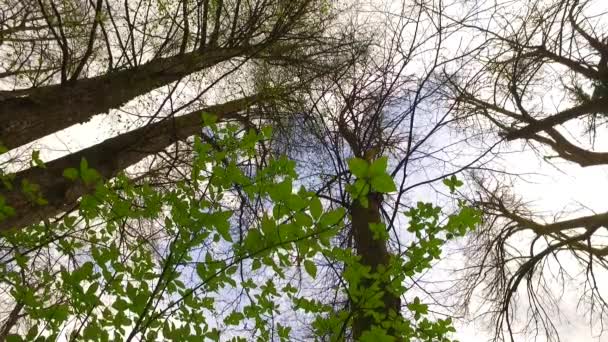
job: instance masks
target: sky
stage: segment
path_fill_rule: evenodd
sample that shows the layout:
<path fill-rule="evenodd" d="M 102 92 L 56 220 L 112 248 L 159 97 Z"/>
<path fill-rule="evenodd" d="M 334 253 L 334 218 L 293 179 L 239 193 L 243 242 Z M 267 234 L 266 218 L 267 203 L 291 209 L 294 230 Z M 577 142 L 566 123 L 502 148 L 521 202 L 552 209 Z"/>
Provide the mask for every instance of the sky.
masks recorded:
<path fill-rule="evenodd" d="M 605 194 L 608 187 L 608 167 L 603 166 L 584 168 L 562 162 L 558 169 L 544 162 L 533 153 L 527 151 L 509 155 L 504 162 L 512 172 L 528 173 L 533 172 L 538 174 L 528 178 L 529 182 L 517 181 L 512 191 L 532 202 L 534 207 L 547 212 L 558 212 L 564 208 L 577 209 L 584 207 L 588 208 L 586 213 L 608 211 L 608 205 Z M 568 287 L 560 304 L 562 316 L 558 317 L 557 328 L 563 341 L 598 342 L 608 340 L 608 335 L 599 335 L 597 330 L 592 331 L 582 308 L 578 307 L 577 287 Z M 492 340 L 490 334 L 481 322 L 458 325 L 458 338 L 462 341 L 483 342 Z M 599 284 L 608 284 L 608 278 L 604 272 Z M 515 341 L 535 341 L 532 337 L 517 339 Z M 545 341 L 540 338 L 536 341 Z"/>
<path fill-rule="evenodd" d="M 525 180 L 516 180 L 512 191 L 532 202 L 535 208 L 548 213 L 566 209 L 586 208 L 587 212 L 601 212 L 608 211 L 605 189 L 608 189 L 608 167 L 601 166 L 584 168 L 566 163 L 549 164 L 530 151 L 521 151 L 521 144 L 515 142 L 508 146 L 514 152 L 501 157 L 500 164 L 514 173 L 535 173 Z M 64 154 L 85 148 L 110 136 L 117 122 L 105 116 L 97 116 L 85 124 L 75 126 L 47 137 L 36 143 L 37 146 L 44 146 L 41 157 L 45 160 L 51 160 Z M 590 330 L 588 323 L 577 307 L 576 288 L 566 293 L 562 306 L 563 316 L 558 327 L 563 341 L 608 341 L 608 336 L 599 336 Z M 469 324 L 457 323 L 457 337 L 464 342 L 483 342 L 492 340 L 491 332 L 485 331 L 483 322 L 478 321 Z M 598 149 L 608 150 L 608 134 L 602 130 L 596 145 Z M 522 339 L 517 341 L 532 341 L 535 339 Z M 541 337 L 537 341 L 544 341 Z"/>

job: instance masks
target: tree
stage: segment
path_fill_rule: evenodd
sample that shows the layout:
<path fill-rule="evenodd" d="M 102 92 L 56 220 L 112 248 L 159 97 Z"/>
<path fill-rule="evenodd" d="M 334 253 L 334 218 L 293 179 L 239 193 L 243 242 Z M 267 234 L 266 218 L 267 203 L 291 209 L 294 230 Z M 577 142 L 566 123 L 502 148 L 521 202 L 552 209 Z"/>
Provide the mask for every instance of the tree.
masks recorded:
<path fill-rule="evenodd" d="M 56 216 L 56 215 L 74 208 L 80 197 L 92 189 L 85 184 L 73 183 L 76 174 L 73 170 L 85 159 L 89 167 L 95 170 L 102 179 L 112 179 L 128 167 L 136 164 L 146 157 L 163 151 L 173 144 L 196 135 L 200 129 L 202 112 L 214 113 L 218 118 L 238 117 L 237 113 L 244 110 L 256 102 L 260 97 L 251 96 L 210 107 L 181 116 L 173 120 L 161 121 L 109 139 L 101 143 L 45 164 L 43 168 L 31 168 L 11 176 L 9 181 L 15 184 L 1 194 L 4 199 L 10 206 L 13 214 L 4 219 L 0 226 L 4 231 L 16 227 L 24 227 Z"/>
<path fill-rule="evenodd" d="M 230 61 L 255 58 L 304 63 L 308 53 L 318 53 L 310 42 L 328 40 L 322 33 L 327 17 L 318 11 L 325 6 L 322 1 L 215 1 L 198 1 L 192 4 L 187 0 L 175 2 L 142 0 L 124 2 L 101 0 L 93 2 L 43 0 L 6 2 L 3 9 L 7 14 L 2 23 L 2 38 L 4 71 L 1 76 L 9 89 L 0 92 L 0 139 L 6 148 L 15 148 L 76 124 L 88 121 L 92 116 L 122 107 L 128 102 L 163 86 L 171 85 L 199 72 Z"/>
<path fill-rule="evenodd" d="M 258 59 L 253 65 L 237 65 L 245 76 L 252 69 L 259 71 L 251 88 L 263 91 L 176 117 L 172 107 L 170 116 L 109 139 L 97 145 L 44 164 L 34 152 L 32 168 L 7 177 L 1 210 L 8 218 L 2 228 L 29 227 L 5 231 L 2 241 L 5 295 L 10 308 L 1 333 L 53 340 L 63 334 L 69 339 L 154 339 L 161 334 L 166 339 L 216 338 L 232 324 L 245 332 L 233 334 L 264 340 L 290 338 L 290 329 L 301 328 L 296 337 L 367 340 L 447 340 L 452 329 L 449 317 L 431 315 L 424 297 L 404 293 L 414 288 L 419 275 L 441 256 L 441 244 L 474 228 L 479 221 L 479 213 L 461 201 L 453 214 L 429 203 L 408 204 L 405 199 L 413 188 L 443 180 L 452 192 L 461 184 L 453 175 L 480 161 L 479 157 L 460 165 L 451 165 L 450 150 L 444 145 L 435 146 L 433 139 L 451 120 L 449 111 L 436 116 L 429 113 L 440 87 L 431 76 L 451 58 L 443 56 L 443 37 L 448 31 L 435 11 L 415 4 L 381 15 L 387 26 L 369 26 L 384 45 L 338 43 L 338 57 L 334 45 L 318 45 L 316 17 L 299 16 L 317 12 L 312 1 L 281 8 L 283 2 L 271 3 L 289 14 L 270 15 L 272 43 L 248 57 Z M 136 64 L 132 75 L 107 74 L 113 79 L 159 76 L 141 94 L 190 74 L 189 64 L 173 64 L 168 75 L 147 67 L 165 59 L 137 62 L 131 46 L 140 29 L 128 29 L 123 62 Z M 67 65 L 74 56 L 61 50 L 61 83 L 44 90 L 83 86 L 107 76 L 95 76 L 82 82 Z M 293 286 L 295 278 L 301 283 L 333 279 L 332 289 L 318 298 Z M 304 325 L 275 322 L 279 312 L 291 305 L 295 316 L 309 314 Z M 140 178 L 126 169 L 142 159 L 171 154 L 166 162 L 146 164 Z M 444 164 L 423 180 L 413 179 L 429 159 Z M 137 84 L 115 83 L 125 94 L 119 105 L 139 91 Z M 431 56 L 423 74 L 412 75 L 408 67 Z M 203 14 L 213 6 L 221 14 L 226 5 L 221 1 L 197 5 Z M 294 10 L 293 30 L 275 29 Z M 318 67 L 310 78 L 302 77 L 301 62 Z M 317 181 L 295 192 L 294 183 L 305 183 L 309 174 Z M 251 7 L 256 19 L 270 2 Z M 181 2 L 175 13 L 188 13 L 190 2 Z M 298 164 L 280 155 L 282 151 L 299 160 Z M 189 33 L 184 33 L 181 47 L 190 43 Z M 126 28 L 135 25 L 126 10 Z M 81 111 L 84 118 L 101 109 Z M 318 175 L 316 166 L 329 166 L 327 170 Z M 223 22 L 218 13 L 214 31 Z M 411 234 L 411 241 L 401 242 L 405 234 Z M 212 44 L 211 54 L 223 49 Z M 362 27 L 352 31 L 360 39 Z M 95 19 L 89 31 L 95 37 Z M 210 129 L 198 129 L 202 120 Z M 264 31 L 268 28 L 252 19 Z M 193 104 L 191 98 L 181 110 Z M 44 332 L 32 327 L 45 326 Z M 158 36 L 142 37 L 154 41 Z M 201 58 L 198 50 L 191 55 Z"/>
<path fill-rule="evenodd" d="M 292 181 L 296 176 L 293 162 L 285 158 L 270 160 L 268 165 L 250 176 L 243 172 L 241 162 L 258 153 L 260 139 L 269 138 L 270 129 L 258 134 L 251 130 L 240 138 L 235 136 L 239 127 L 231 124 L 222 129 L 212 123 L 209 137 L 194 139 L 195 157 L 190 179 L 180 183 L 169 192 L 160 191 L 147 184 L 133 184 L 123 173 L 107 184 L 83 161 L 78 170 L 66 169 L 66 178 L 95 187 L 95 193 L 85 195 L 80 202 L 79 214 L 66 216 L 51 228 L 40 224 L 6 235 L 3 260 L 3 286 L 8 289 L 15 302 L 2 328 L 0 336 L 15 340 L 54 340 L 62 336 L 71 340 L 113 340 L 154 339 L 161 335 L 167 340 L 199 339 L 203 337 L 218 340 L 221 333 L 209 317 L 216 314 L 224 326 L 239 325 L 243 321 L 253 323 L 252 336 L 268 341 L 275 333 L 283 340 L 289 340 L 290 327 L 269 320 L 282 306 L 280 297 L 293 301 L 294 309 L 315 313 L 317 331 L 338 338 L 351 319 L 351 315 L 326 316 L 330 307 L 299 294 L 286 273 L 302 266 L 312 279 L 318 275 L 314 259 L 321 257 L 348 265 L 349 294 L 358 298 L 356 282 L 367 283 L 362 289 L 372 290 L 371 297 L 359 303 L 376 303 L 386 288 L 376 269 L 364 271 L 369 261 L 358 261 L 350 248 L 339 248 L 331 242 L 342 227 L 347 214 L 344 208 L 325 209 L 318 196 L 302 187 L 294 193 Z M 430 321 L 422 318 L 427 315 L 426 305 L 417 300 L 407 306 L 421 324 L 400 320 L 388 330 L 406 339 L 417 337 L 426 340 L 444 339 L 451 329 L 449 320 Z M 244 211 L 224 207 L 230 203 L 222 199 L 232 193 L 255 201 L 244 200 L 238 205 L 253 205 L 260 200 L 266 202 L 254 210 L 258 217 L 246 227 L 238 225 L 239 233 L 230 228 L 233 220 L 242 222 Z M 229 288 L 242 288 L 249 300 L 245 306 L 237 306 L 223 313 L 216 312 L 215 304 Z M 376 193 L 391 190 L 383 184 L 393 184 L 385 169 L 386 158 L 381 158 L 370 165 L 370 181 Z M 446 226 L 433 226 L 435 235 L 445 231 L 456 234 L 474 224 L 464 207 L 460 214 L 452 216 Z M 420 204 L 418 211 L 412 209 L 411 218 L 422 224 L 433 224 L 440 209 Z M 439 238 L 423 238 L 429 245 L 409 248 L 421 255 L 438 253 Z M 384 324 L 362 330 L 361 340 L 387 337 Z M 131 227 L 129 221 L 142 219 L 156 222 L 149 231 Z M 412 257 L 406 264 L 416 273 L 430 266 L 422 260 Z M 259 269 L 263 264 L 272 268 L 256 275 L 268 278 L 260 287 L 251 273 Z M 362 159 L 352 159 L 351 172 L 361 174 L 356 164 Z M 15 328 L 24 317 L 31 328 Z M 274 278 L 284 279 L 288 283 L 280 289 Z M 47 267 L 46 262 L 58 262 L 56 267 Z M 360 319 L 355 319 L 354 330 L 360 325 Z M 291 259 L 295 252 L 297 264 Z"/>
<path fill-rule="evenodd" d="M 428 204 L 409 205 L 405 199 L 414 189 L 447 178 L 446 183 L 457 187 L 458 180 L 449 176 L 479 163 L 483 156 L 472 158 L 461 164 L 456 162 L 456 152 L 443 145 L 433 146 L 433 140 L 441 135 L 452 119 L 450 109 L 435 116 L 429 113 L 441 87 L 432 76 L 454 57 L 443 56 L 443 35 L 450 35 L 449 27 L 443 27 L 438 13 L 423 6 L 407 4 L 393 12 L 379 14 L 388 24 L 384 32 L 374 25 L 374 36 L 385 38 L 386 44 L 373 49 L 338 78 L 333 78 L 319 90 L 323 97 L 313 97 L 311 111 L 292 119 L 293 128 L 281 137 L 279 150 L 284 150 L 304 165 L 302 172 L 314 179 L 311 186 L 324 190 L 318 194 L 330 203 L 347 208 L 350 216 L 338 244 L 352 248 L 360 262 L 367 270 L 363 271 L 347 262 L 329 264 L 328 272 L 335 273 L 334 283 L 318 293 L 325 298 L 330 290 L 336 317 L 353 316 L 352 332 L 344 328 L 336 335 L 357 340 L 370 338 L 369 332 L 380 326 L 391 336 L 404 339 L 431 338 L 407 334 L 411 326 L 410 317 L 422 328 L 427 322 L 417 322 L 416 308 L 425 313 L 429 307 L 418 298 L 406 298 L 399 284 L 409 283 L 408 289 L 416 286 L 417 270 L 430 265 L 440 255 L 439 243 L 447 237 L 463 234 L 474 227 L 478 219 L 474 210 L 463 210 L 459 216 L 452 217 L 445 226 L 440 225 L 441 209 Z M 411 65 L 424 60 L 428 62 L 414 77 L 408 72 Z M 416 237 L 421 246 L 403 242 L 406 231 Z M 415 308 L 413 317 L 403 316 L 403 307 Z M 416 181 L 416 172 L 428 172 L 424 180 Z M 378 171 L 388 167 L 390 178 Z M 436 165 L 426 166 L 429 160 L 439 161 Z M 337 289 L 346 288 L 346 299 Z M 397 187 L 391 177 L 401 180 Z M 400 220 L 410 220 L 409 224 L 401 225 Z M 328 339 L 337 334 L 328 331 Z M 383 295 L 377 294 L 378 287 Z M 353 22 L 359 22 L 355 15 Z M 412 32 L 418 33 L 410 38 Z"/>
<path fill-rule="evenodd" d="M 497 4 L 491 10 L 502 14 L 482 23 L 466 19 L 458 21 L 464 28 L 483 38 L 468 72 L 443 78 L 453 87 L 450 96 L 470 129 L 485 131 L 492 129 L 505 141 L 523 140 L 527 147 L 535 150 L 548 162 L 559 160 L 585 167 L 606 165 L 608 155 L 595 145 L 595 140 L 605 128 L 608 99 L 604 87 L 608 79 L 608 48 L 605 29 L 601 24 L 605 14 L 596 15 L 599 2 L 556 0 L 546 2 Z M 558 338 L 554 313 L 563 287 L 571 289 L 584 288 L 581 300 L 591 322 L 602 325 L 605 319 L 606 303 L 597 279 L 605 270 L 606 247 L 601 237 L 608 224 L 606 213 L 591 213 L 561 214 L 557 212 L 546 214 L 536 212 L 519 195 L 511 193 L 506 178 L 477 173 L 475 201 L 484 211 L 486 223 L 470 241 L 470 271 L 466 281 L 466 300 L 470 302 L 475 290 L 480 289 L 488 296 L 487 303 L 495 325 L 497 337 L 514 336 L 520 329 L 519 323 L 527 333 L 544 333 L 550 338 Z M 525 290 L 529 309 L 528 323 L 516 321 L 516 296 Z M 583 278 L 567 275 L 583 271 Z M 512 12 L 513 6 L 520 6 L 525 10 Z"/>
<path fill-rule="evenodd" d="M 23 89 L 3 91 L 0 117 L 1 127 L 0 140 L 6 149 L 12 149 L 78 123 L 87 121 L 94 115 L 116 108 L 125 109 L 127 101 L 147 95 L 150 100 L 145 106 L 159 106 L 155 113 L 139 113 L 140 107 L 135 109 L 136 115 L 146 115 L 146 129 L 136 123 L 134 130 L 53 162 L 44 173 L 39 170 L 25 171 L 16 175 L 16 187 L 3 189 L 4 197 L 10 198 L 15 212 L 11 221 L 5 220 L 2 230 L 51 218 L 62 210 L 72 207 L 85 188 L 68 188 L 61 174 L 63 169 L 76 166 L 84 156 L 92 163 L 91 167 L 102 171 L 102 176 L 109 178 L 145 157 L 162 152 L 171 144 L 195 134 L 200 124 L 198 112 L 208 109 L 202 97 L 219 88 L 220 82 L 238 71 L 247 81 L 240 90 L 224 95 L 229 99 L 243 95 L 241 100 L 235 100 L 218 109 L 218 115 L 246 112 L 251 104 L 249 100 L 279 98 L 278 88 L 251 84 L 251 69 L 257 69 L 256 65 L 245 65 L 253 57 L 266 67 L 289 68 L 301 81 L 297 82 L 301 88 L 330 67 L 340 68 L 341 49 L 352 44 L 347 38 L 337 43 L 323 34 L 331 18 L 329 13 L 322 14 L 312 1 L 287 4 L 268 2 L 255 3 L 199 2 L 196 9 L 189 9 L 188 1 L 175 8 L 161 2 L 140 1 L 134 10 L 127 1 L 124 6 L 125 25 L 118 25 L 109 1 L 105 10 L 98 1 L 94 7 L 84 5 L 81 9 L 74 3 L 56 4 L 43 2 L 36 4 L 27 2 L 14 8 L 15 13 L 6 20 L 7 35 L 34 35 L 31 39 L 7 39 L 8 48 L 21 51 L 32 45 L 33 54 L 40 54 L 40 63 L 48 63 L 52 66 L 40 66 L 35 75 L 25 80 L 20 79 L 25 64 L 32 62 L 33 56 L 9 55 L 18 58 L 26 58 L 22 63 L 11 62 L 6 77 Z M 235 65 L 219 69 L 219 75 L 210 76 L 210 85 L 194 92 L 193 96 L 175 96 L 180 83 L 197 88 L 182 79 L 191 76 L 193 82 L 202 81 L 196 72 L 230 62 L 237 57 L 242 59 Z M 31 190 L 45 197 L 50 205 L 33 207 L 21 189 L 24 177 L 36 187 Z M 62 61 L 60 65 L 44 55 L 53 48 L 36 46 L 40 36 L 55 36 L 48 44 L 59 44 Z M 90 24 L 87 50 L 78 60 L 75 46 L 78 42 L 76 31 Z M 180 19 L 181 31 L 171 26 L 164 39 L 157 35 L 155 26 L 176 18 Z M 152 12 L 140 23 L 130 22 L 131 10 L 136 18 L 141 6 Z M 182 44 L 179 52 L 166 47 L 179 32 Z M 117 44 L 122 48 L 118 64 L 113 59 L 113 44 Z M 80 20 L 80 25 L 62 23 L 62 10 L 74 21 Z M 197 14 L 197 34 L 190 32 L 188 23 Z M 311 71 L 305 77 L 296 73 L 304 67 Z M 166 95 L 154 90 L 163 86 L 169 89 Z M 128 27 L 127 37 L 122 37 L 120 26 Z M 95 14 L 90 23 L 85 19 L 91 10 Z M 108 62 L 108 70 L 98 65 L 101 61 Z M 172 117 L 188 110 L 192 111 L 176 119 Z M 97 37 L 98 25 L 104 33 L 103 37 Z M 102 29 L 110 23 L 114 31 Z M 104 41 L 107 48 L 105 56 L 101 45 Z M 79 77 L 84 68 L 88 77 Z M 141 34 L 141 43 L 133 42 Z M 210 9 L 214 10 L 214 17 L 207 13 Z M 62 74 L 60 80 L 52 75 Z M 219 20 L 225 16 L 231 20 Z M 47 16 L 52 9 L 53 17 Z M 164 109 L 168 102 L 171 108 Z"/>

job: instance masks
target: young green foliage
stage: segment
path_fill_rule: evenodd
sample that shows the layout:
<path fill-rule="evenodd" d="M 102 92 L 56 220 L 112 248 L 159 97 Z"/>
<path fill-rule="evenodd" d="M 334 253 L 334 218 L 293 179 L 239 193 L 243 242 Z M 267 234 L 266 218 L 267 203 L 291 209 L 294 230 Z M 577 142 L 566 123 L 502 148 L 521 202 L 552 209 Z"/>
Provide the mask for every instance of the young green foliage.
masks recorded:
<path fill-rule="evenodd" d="M 22 312 L 36 329 L 12 331 L 9 341 L 53 341 L 63 338 L 88 341 L 139 340 L 195 341 L 225 339 L 229 331 L 234 340 L 270 340 L 272 335 L 285 342 L 294 337 L 294 327 L 272 319 L 287 308 L 308 314 L 318 339 L 343 340 L 352 321 L 352 307 L 338 310 L 292 285 L 290 274 L 299 269 L 300 277 L 313 282 L 329 271 L 318 261 L 325 260 L 343 268 L 341 276 L 347 283 L 340 293 L 351 302 L 372 309 L 382 304 L 382 293 L 388 291 L 400 296 L 406 294 L 405 279 L 426 270 L 440 256 L 442 244 L 448 239 L 465 234 L 479 222 L 479 213 L 462 203 L 459 213 L 450 216 L 446 224 L 440 224 L 441 209 L 422 202 L 406 213 L 416 239 L 402 257 L 392 257 L 390 263 L 374 274 L 360 262 L 352 248 L 336 245 L 335 238 L 348 221 L 348 208 L 327 206 L 317 194 L 295 186 L 299 181 L 294 162 L 284 157 L 273 158 L 252 173 L 246 173 L 240 163 L 258 152 L 259 143 L 272 135 L 271 128 L 241 133 L 235 125 L 218 125 L 210 113 L 203 113 L 209 135 L 205 138 L 195 137 L 188 179 L 181 179 L 168 190 L 146 182 L 135 182 L 123 173 L 111 180 L 105 180 L 84 160 L 63 172 L 65 178 L 89 186 L 94 191 L 82 197 L 77 213 L 66 215 L 52 223 L 47 222 L 4 234 L 1 239 L 3 244 L 15 247 L 0 262 L 0 284 L 8 289 L 14 303 L 23 306 Z M 431 320 L 426 305 L 417 298 L 405 306 L 414 319 L 394 313 L 386 317 L 373 317 L 378 324 L 361 336 L 362 341 L 392 341 L 396 331 L 405 340 L 445 341 L 453 330 L 450 320 Z M 350 171 L 357 178 L 349 187 L 351 196 L 365 206 L 368 193 L 390 193 L 396 190 L 393 180 L 387 172 L 388 158 L 382 157 L 370 162 L 356 158 L 349 160 Z M 253 220 L 243 227 L 237 213 L 238 205 L 263 203 Z M 384 223 L 369 225 L 376 240 L 387 241 L 389 236 Z M 25 182 L 20 187 L 37 203 L 44 205 L 35 185 Z M 225 307 L 223 297 L 238 289 L 243 295 L 238 305 Z M 10 216 L 13 210 L 0 197 L 0 219 Z M 236 333 L 243 325 L 250 328 L 241 337 Z M 34 155 L 34 165 L 42 167 L 43 163 Z M 371 285 L 361 286 L 371 279 Z"/>

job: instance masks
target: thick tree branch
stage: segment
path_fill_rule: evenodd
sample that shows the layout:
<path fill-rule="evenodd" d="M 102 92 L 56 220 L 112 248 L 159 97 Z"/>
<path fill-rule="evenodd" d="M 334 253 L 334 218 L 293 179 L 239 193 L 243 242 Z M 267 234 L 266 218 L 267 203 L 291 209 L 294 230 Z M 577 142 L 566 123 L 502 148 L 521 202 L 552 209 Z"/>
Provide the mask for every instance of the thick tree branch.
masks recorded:
<path fill-rule="evenodd" d="M 63 176 L 63 171 L 68 168 L 77 167 L 82 159 L 86 159 L 90 168 L 97 170 L 104 179 L 110 179 L 126 168 L 155 153 L 161 152 L 175 142 L 184 140 L 200 131 L 201 127 L 201 113 L 206 112 L 214 114 L 220 119 L 242 119 L 237 113 L 245 110 L 251 106 L 264 100 L 264 96 L 256 95 L 212 106 L 172 119 L 167 119 L 106 140 L 96 145 L 80 151 L 46 163 L 45 168 L 33 168 L 20 172 L 15 175 L 13 190 L 0 189 L 0 194 L 17 213 L 13 216 L 0 222 L 0 231 L 23 227 L 52 217 L 74 206 L 78 199 L 92 189 L 79 182 L 70 181 Z M 32 202 L 20 189 L 20 185 L 25 180 L 39 187 L 39 194 L 49 203 L 45 205 L 38 205 Z"/>

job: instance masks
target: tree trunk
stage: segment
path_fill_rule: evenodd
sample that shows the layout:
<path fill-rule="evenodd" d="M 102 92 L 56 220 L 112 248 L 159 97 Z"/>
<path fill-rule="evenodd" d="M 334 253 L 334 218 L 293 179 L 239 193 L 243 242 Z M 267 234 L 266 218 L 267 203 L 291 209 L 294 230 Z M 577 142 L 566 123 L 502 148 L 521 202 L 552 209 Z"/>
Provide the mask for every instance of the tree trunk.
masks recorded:
<path fill-rule="evenodd" d="M 371 274 L 378 272 L 379 266 L 388 266 L 390 259 L 390 255 L 387 249 L 386 242 L 382 239 L 375 239 L 369 225 L 372 223 L 381 223 L 380 210 L 382 202 L 382 196 L 377 193 L 369 193 L 368 198 L 369 204 L 367 208 L 362 207 L 358 201 L 353 204 L 351 209 L 352 225 L 355 246 L 357 253 L 361 258 L 360 260 L 361 264 L 371 267 Z M 362 333 L 371 329 L 374 324 L 373 318 L 365 314 L 370 311 L 363 308 L 355 308 L 357 312 L 354 317 L 353 326 L 353 337 L 355 341 L 359 340 Z M 401 302 L 399 297 L 387 291 L 384 291 L 383 298 L 384 306 L 372 310 L 387 317 L 392 310 L 396 314 L 400 313 Z M 366 280 L 361 283 L 363 287 L 372 285 L 370 280 Z M 389 284 L 380 283 L 380 288 L 386 288 Z"/>
<path fill-rule="evenodd" d="M 202 52 L 198 51 L 173 57 L 156 59 L 140 66 L 103 75 L 59 85 L 53 85 L 31 89 L 0 93 L 0 142 L 10 150 L 66 128 L 72 125 L 89 121 L 95 115 L 120 107 L 129 101 L 162 86 L 176 81 L 185 76 L 212 66 L 235 57 L 254 52 L 259 48 L 253 47 L 215 49 Z"/>
<path fill-rule="evenodd" d="M 19 316 L 24 305 L 22 301 L 18 301 L 13 308 L 6 319 L 5 323 L 0 330 L 0 342 L 6 341 L 9 334 L 11 330 L 16 324 L 19 318 Z"/>
<path fill-rule="evenodd" d="M 121 171 L 148 156 L 163 150 L 175 142 L 183 140 L 200 132 L 201 128 L 201 112 L 207 112 L 216 115 L 218 119 L 227 118 L 240 118 L 235 114 L 264 99 L 259 95 L 244 98 L 213 106 L 181 116 L 164 120 L 106 140 L 96 145 L 47 163 L 45 168 L 31 168 L 17 173 L 13 183 L 13 190 L 9 190 L 0 186 L 0 196 L 4 197 L 8 205 L 14 208 L 16 214 L 0 222 L 0 231 L 23 227 L 55 216 L 74 207 L 80 197 L 91 190 L 81 182 L 76 182 L 66 179 L 63 175 L 63 171 L 68 168 L 77 168 L 83 158 L 87 160 L 89 167 L 99 172 L 104 179 L 109 179 L 117 175 Z M 43 205 L 38 205 L 32 202 L 20 189 L 21 183 L 25 180 L 39 186 L 40 194 L 49 204 Z"/>

